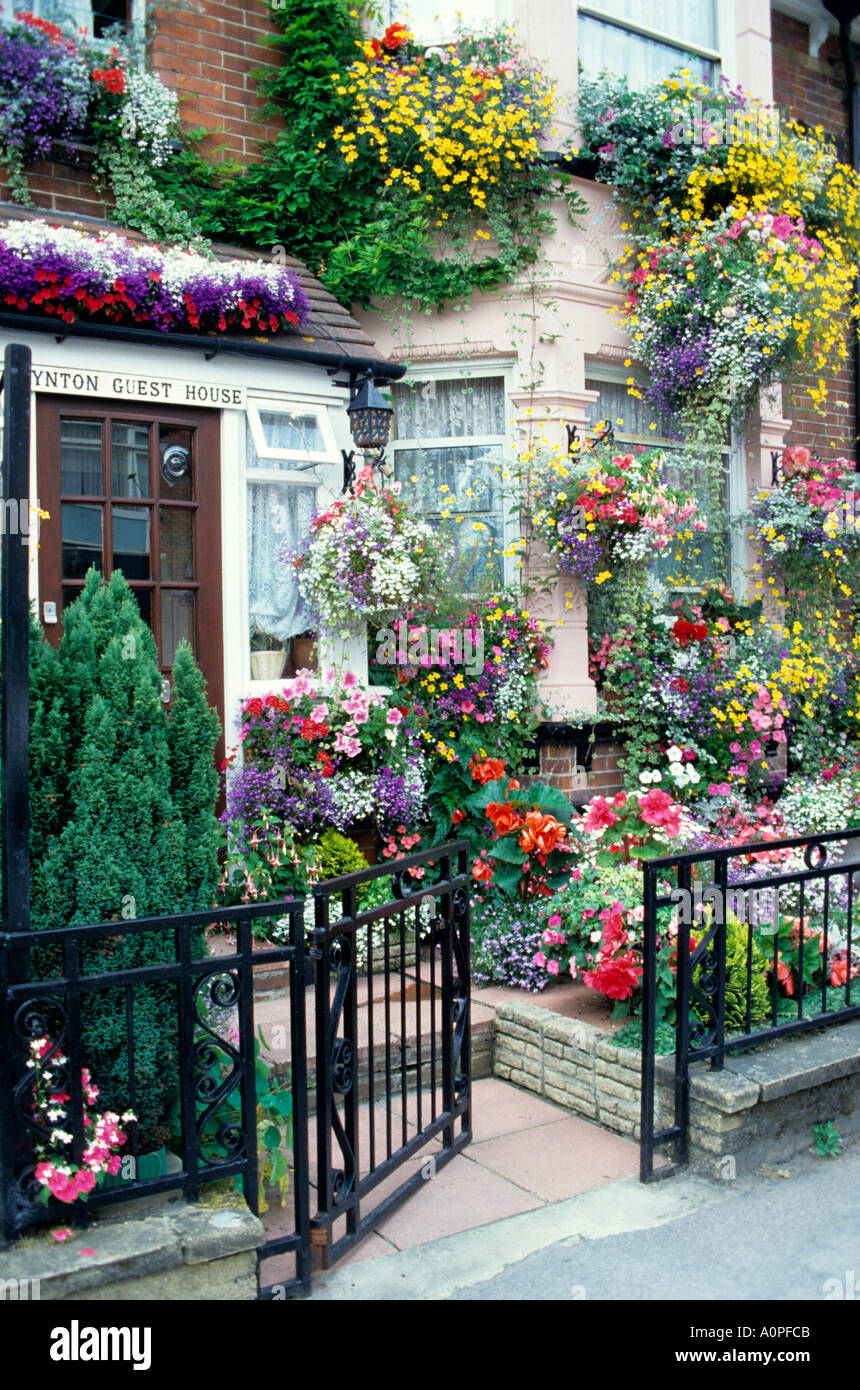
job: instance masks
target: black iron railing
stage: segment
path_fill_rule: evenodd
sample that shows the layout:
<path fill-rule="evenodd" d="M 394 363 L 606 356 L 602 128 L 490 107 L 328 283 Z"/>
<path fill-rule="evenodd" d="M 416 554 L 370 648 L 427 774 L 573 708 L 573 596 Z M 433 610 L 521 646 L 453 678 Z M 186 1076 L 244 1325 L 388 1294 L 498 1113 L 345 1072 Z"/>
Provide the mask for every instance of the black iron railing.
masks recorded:
<path fill-rule="evenodd" d="M 305 934 L 302 901 L 291 900 L 232 909 L 0 935 L 0 1128 L 5 1136 L 0 1177 L 4 1237 L 8 1241 L 36 1221 L 81 1218 L 81 1204 L 65 1205 L 51 1199 L 46 1208 L 36 1172 L 38 1149 L 51 1146 L 51 1128 L 34 1102 L 34 1074 L 29 1044 L 43 1038 L 47 1048 L 41 1065 L 52 1073 L 51 1091 L 68 1095 L 63 1129 L 72 1135 L 70 1148 L 57 1150 L 57 1160 L 80 1168 L 86 1142 L 81 1075 L 92 1059 L 82 1055 L 82 1030 L 94 1000 L 111 994 L 126 1019 L 123 1040 L 127 1108 L 134 1110 L 141 1096 L 137 1070 L 137 1006 L 144 992 L 167 988 L 175 1001 L 163 1042 L 163 1066 L 178 1087 L 182 1128 L 179 1171 L 143 1178 L 137 1125 L 128 1125 L 128 1176 L 114 1186 L 96 1187 L 87 1199 L 94 1208 L 175 1189 L 194 1202 L 206 1182 L 239 1176 L 248 1205 L 258 1211 L 256 1060 L 253 994 L 253 966 L 289 964 L 292 1089 L 292 1130 L 295 1161 L 295 1229 L 277 1252 L 295 1251 L 299 1272 L 295 1286 L 306 1285 L 309 1268 L 306 1153 L 307 1097 L 305 1069 Z M 157 963 L 95 973 L 85 967 L 89 947 L 158 933 L 166 957 Z M 231 954 L 194 958 L 202 929 L 215 925 L 235 931 L 236 947 Z M 254 920 L 277 917 L 288 924 L 286 944 L 252 952 Z M 25 981 L 16 980 L 9 965 L 32 948 L 44 962 L 54 951 L 58 968 Z"/>
<path fill-rule="evenodd" d="M 93 1068 L 83 1041 L 92 1031 L 93 1005 L 110 995 L 123 1102 L 110 1108 L 137 1110 L 154 1078 L 143 1081 L 138 1007 L 146 991 L 159 991 L 164 1079 L 178 1093 L 174 1170 L 147 1176 L 137 1124 L 128 1124 L 121 1179 L 98 1186 L 88 1196 L 87 1208 L 174 1191 L 195 1202 L 215 1180 L 238 1179 L 250 1210 L 259 1212 L 259 1163 L 268 1125 L 260 1125 L 254 971 L 286 965 L 290 979 L 274 1009 L 283 1022 L 279 1067 L 291 1087 L 289 1202 L 258 1255 L 260 1297 L 284 1297 L 309 1288 L 313 1244 L 327 1264 L 337 1260 L 470 1140 L 469 882 L 467 844 L 459 842 L 321 884 L 314 890 L 315 927 L 301 899 L 172 916 L 0 934 L 0 1194 L 3 1240 L 10 1241 L 36 1222 L 86 1220 L 86 1207 L 49 1198 L 36 1170 L 45 1155 L 80 1170 L 87 1141 L 83 1070 Z M 39 1069 L 50 1074 L 50 1094 L 62 1095 L 64 1139 L 58 1139 L 40 1103 L 30 1045 L 39 1040 L 43 1050 Z M 156 962 L 106 970 L 104 958 L 156 933 L 161 940 Z M 202 931 L 210 926 L 229 933 L 227 954 L 210 955 Z M 254 929 L 270 933 L 275 922 L 283 945 L 254 941 Z M 311 1181 L 317 1195 L 311 1221 Z"/>
<path fill-rule="evenodd" d="M 642 1025 L 641 1181 L 671 1176 L 688 1159 L 689 1075 L 692 1062 L 710 1058 L 712 1069 L 721 1069 L 726 1055 L 764 1041 L 836 1024 L 860 1016 L 860 925 L 857 919 L 857 864 L 828 856 L 860 833 L 849 829 L 824 834 L 704 850 L 648 861 L 644 865 L 643 1005 Z M 673 1122 L 661 1130 L 655 1128 L 655 1072 L 657 1029 L 663 1012 L 675 1026 Z M 674 1145 L 674 1164 L 654 1169 L 655 1148 L 671 1141 Z M 658 988 L 658 970 L 665 980 L 667 966 L 674 983 L 669 1000 Z"/>

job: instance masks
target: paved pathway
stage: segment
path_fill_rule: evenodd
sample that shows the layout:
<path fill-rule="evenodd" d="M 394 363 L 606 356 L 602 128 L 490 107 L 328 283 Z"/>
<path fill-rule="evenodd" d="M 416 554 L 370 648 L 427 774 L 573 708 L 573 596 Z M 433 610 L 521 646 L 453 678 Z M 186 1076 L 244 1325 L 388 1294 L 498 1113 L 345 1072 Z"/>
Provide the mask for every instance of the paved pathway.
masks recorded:
<path fill-rule="evenodd" d="M 602 1184 L 578 1195 L 347 1268 L 341 1267 L 316 1279 L 311 1298 L 319 1300 L 606 1300 L 749 1301 L 782 1300 L 827 1301 L 840 1297 L 860 1299 L 860 1231 L 855 1194 L 860 1183 L 860 1144 L 853 1144 L 836 1159 L 817 1158 L 813 1151 L 756 1175 L 725 1184 L 685 1174 L 645 1187 L 632 1177 Z M 566 1154 L 576 1162 L 584 1150 Z"/>

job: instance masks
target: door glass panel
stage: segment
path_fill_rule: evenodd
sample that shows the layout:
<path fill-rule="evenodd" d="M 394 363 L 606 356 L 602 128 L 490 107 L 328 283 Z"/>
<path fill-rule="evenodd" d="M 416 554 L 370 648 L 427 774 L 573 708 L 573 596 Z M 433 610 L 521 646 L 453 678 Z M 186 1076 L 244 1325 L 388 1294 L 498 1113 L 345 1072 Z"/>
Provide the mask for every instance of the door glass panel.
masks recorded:
<path fill-rule="evenodd" d="M 61 489 L 63 494 L 75 496 L 103 496 L 101 429 L 101 422 L 62 418 L 60 428 L 61 458 Z"/>
<path fill-rule="evenodd" d="M 150 527 L 151 511 L 149 507 L 125 507 L 113 505 L 113 567 L 120 570 L 127 579 L 150 579 Z"/>
<path fill-rule="evenodd" d="M 190 590 L 176 590 L 162 589 L 161 594 L 161 663 L 164 668 L 174 664 L 177 646 L 182 639 L 187 640 L 194 651 L 195 609 L 195 592 Z"/>
<path fill-rule="evenodd" d="M 192 501 L 193 492 L 192 430 L 184 428 L 162 425 L 159 431 L 159 463 L 158 494 L 161 498 L 177 501 Z"/>
<path fill-rule="evenodd" d="M 164 581 L 194 580 L 193 527 L 193 512 L 186 509 L 162 507 L 160 511 L 160 578 Z"/>
<path fill-rule="evenodd" d="M 103 564 L 103 543 L 102 528 L 103 508 L 99 505 L 72 504 L 64 503 L 62 507 L 62 561 L 64 578 L 83 578 L 90 567 L 94 565 L 101 570 Z"/>
<path fill-rule="evenodd" d="M 141 498 L 150 496 L 149 477 L 149 427 L 128 424 L 114 423 L 112 427 L 112 486 L 114 496 L 126 498 Z"/>

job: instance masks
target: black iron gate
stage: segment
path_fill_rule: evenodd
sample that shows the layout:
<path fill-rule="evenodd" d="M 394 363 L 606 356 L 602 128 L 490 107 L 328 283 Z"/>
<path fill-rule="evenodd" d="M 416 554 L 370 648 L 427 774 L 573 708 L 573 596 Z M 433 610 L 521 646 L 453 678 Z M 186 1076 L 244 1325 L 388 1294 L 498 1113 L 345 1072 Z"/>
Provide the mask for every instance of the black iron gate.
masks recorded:
<path fill-rule="evenodd" d="M 312 1219 L 312 1244 L 321 1250 L 324 1267 L 340 1257 L 453 1157 L 471 1138 L 470 1093 L 470 1041 L 469 906 L 466 845 L 461 842 L 397 861 L 389 901 L 362 907 L 392 866 L 383 865 L 319 885 L 315 891 L 316 924 L 312 939 L 319 955 L 315 1001 L 317 1076 L 316 1148 L 317 1210 Z"/>

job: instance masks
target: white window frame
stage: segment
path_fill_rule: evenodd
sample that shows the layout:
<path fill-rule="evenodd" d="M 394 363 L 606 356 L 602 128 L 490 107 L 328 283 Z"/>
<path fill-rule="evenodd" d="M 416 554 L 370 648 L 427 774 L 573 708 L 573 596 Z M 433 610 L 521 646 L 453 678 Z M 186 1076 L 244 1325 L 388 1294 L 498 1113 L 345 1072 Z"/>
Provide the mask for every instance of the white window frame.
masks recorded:
<path fill-rule="evenodd" d="M 396 477 L 396 455 L 399 450 L 467 447 L 476 446 L 500 446 L 502 451 L 501 472 L 499 481 L 502 503 L 502 528 L 501 582 L 506 587 L 516 581 L 512 571 L 512 557 L 505 553 L 520 536 L 520 529 L 515 518 L 510 516 L 510 494 L 503 475 L 508 469 L 516 445 L 509 426 L 503 435 L 467 435 L 427 438 L 421 437 L 393 438 L 389 446 L 392 469 L 392 475 Z M 508 359 L 504 361 L 473 362 L 467 369 L 450 362 L 417 365 L 409 370 L 399 385 L 417 385 L 428 381 L 481 380 L 501 377 L 507 413 L 512 412 L 511 398 L 514 364 Z"/>
<path fill-rule="evenodd" d="M 730 523 L 746 509 L 746 466 L 743 433 L 732 421 L 730 428 L 730 443 L 723 453 L 727 466 L 727 478 L 726 514 L 729 532 L 727 563 L 728 580 L 735 595 L 740 598 L 748 594 L 749 580 L 744 563 L 744 541 L 738 529 Z M 634 367 L 623 369 L 615 364 L 587 358 L 585 372 L 586 381 L 626 386 L 631 373 L 639 385 L 645 385 L 648 378 Z M 660 448 L 677 449 L 680 442 L 649 430 L 647 435 L 637 435 L 623 429 L 617 436 L 618 443 L 623 446 L 641 444 L 653 449 Z M 677 586 L 675 592 L 686 592 L 686 586 Z M 615 429 L 615 418 L 607 422 Z"/>
<path fill-rule="evenodd" d="M 273 474 L 281 479 L 297 480 L 313 467 L 330 465 L 341 460 L 329 414 L 330 403 L 310 399 L 300 402 L 296 400 L 286 401 L 263 397 L 247 399 L 247 420 L 260 464 L 254 469 L 246 462 L 246 472 Z M 290 415 L 315 415 L 325 442 L 322 450 L 296 450 L 275 448 L 267 442 L 261 417 L 263 413 Z M 295 469 L 264 469 L 261 461 L 265 459 L 296 463 Z"/>
<path fill-rule="evenodd" d="M 681 40 L 657 27 L 646 26 L 613 13 L 612 0 L 600 3 L 596 0 L 580 0 L 577 6 L 577 16 L 581 15 L 610 25 L 628 33 L 657 42 L 677 50 L 680 64 L 685 56 L 699 57 L 714 64 L 714 88 L 716 89 L 721 74 L 733 71 L 735 62 L 735 9 L 734 0 L 715 0 L 717 48 L 713 48 Z M 654 0 L 655 11 L 659 11 L 659 0 Z"/>
<path fill-rule="evenodd" d="M 248 484 L 252 482 L 299 486 L 316 490 L 317 505 L 335 495 L 343 462 L 332 420 L 332 411 L 343 412 L 343 403 L 333 403 L 330 396 L 296 392 L 280 397 L 270 392 L 249 391 L 245 411 L 241 413 L 241 469 L 238 475 L 238 497 L 241 521 L 239 541 L 241 627 L 242 697 L 284 688 L 285 678 L 275 681 L 254 681 L 250 673 L 250 653 L 247 636 L 250 589 L 248 535 Z M 293 451 L 273 448 L 267 444 L 260 417 L 260 413 L 317 414 L 326 445 L 325 451 Z M 249 429 L 259 458 L 253 465 L 248 451 L 246 433 Z M 282 461 L 294 461 L 296 466 L 291 469 L 275 466 Z"/>

